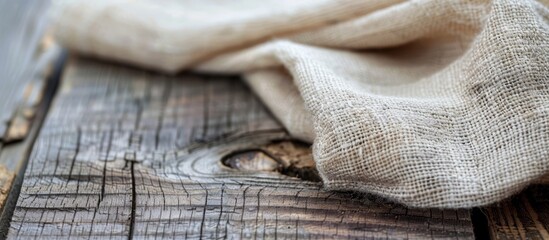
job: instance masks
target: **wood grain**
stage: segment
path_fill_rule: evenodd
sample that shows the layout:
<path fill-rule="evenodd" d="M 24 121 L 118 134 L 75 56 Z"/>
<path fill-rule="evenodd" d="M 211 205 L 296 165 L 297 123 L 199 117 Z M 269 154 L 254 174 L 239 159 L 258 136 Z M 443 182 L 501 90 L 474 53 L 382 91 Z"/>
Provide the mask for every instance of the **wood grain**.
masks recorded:
<path fill-rule="evenodd" d="M 34 147 L 9 230 L 9 239 L 86 238 L 138 239 L 147 238 L 229 239 L 363 238 L 408 239 L 438 238 L 467 239 L 474 238 L 469 210 L 410 209 L 367 194 L 327 192 L 323 190 L 320 182 L 304 180 L 298 177 L 311 173 L 310 155 L 299 143 L 292 143 L 287 134 L 249 90 L 237 78 L 193 75 L 168 76 L 82 59 L 72 59 L 68 64 L 62 85 Z M 258 164 L 249 161 L 272 162 Z M 296 169 L 305 169 L 297 174 Z"/>
<path fill-rule="evenodd" d="M 493 239 L 549 239 L 549 186 L 545 185 L 531 186 L 529 189 L 519 195 L 484 209 L 484 212 L 488 219 L 488 223 L 490 234 Z"/>

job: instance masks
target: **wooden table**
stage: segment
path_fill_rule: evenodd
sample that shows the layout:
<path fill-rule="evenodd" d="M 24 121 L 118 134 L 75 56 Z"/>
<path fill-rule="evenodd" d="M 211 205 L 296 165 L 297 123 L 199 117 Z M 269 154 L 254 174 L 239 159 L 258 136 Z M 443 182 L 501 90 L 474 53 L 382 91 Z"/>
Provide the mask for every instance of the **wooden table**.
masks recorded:
<path fill-rule="evenodd" d="M 422 239 L 429 238 L 474 239 L 549 239 L 549 194 L 544 184 L 534 186 L 514 198 L 484 208 L 451 210 L 407 208 L 372 195 L 347 192 L 330 192 L 322 189 L 308 145 L 293 140 L 256 97 L 237 77 L 196 75 L 184 73 L 174 77 L 108 62 L 62 54 L 52 65 L 43 64 L 44 55 L 51 54 L 41 41 L 44 30 L 43 16 L 48 3 L 40 0 L 19 1 L 1 0 L 0 9 L 10 9 L 0 16 L 0 77 L 0 94 L 4 102 L 0 103 L 0 139 L 0 206 L 2 210 L 0 233 L 9 239 L 92 238 L 138 239 L 145 238 L 232 239 L 300 239 L 305 238 L 348 239 L 378 238 L 387 239 Z M 56 66 L 47 77 L 42 74 L 44 66 Z"/>

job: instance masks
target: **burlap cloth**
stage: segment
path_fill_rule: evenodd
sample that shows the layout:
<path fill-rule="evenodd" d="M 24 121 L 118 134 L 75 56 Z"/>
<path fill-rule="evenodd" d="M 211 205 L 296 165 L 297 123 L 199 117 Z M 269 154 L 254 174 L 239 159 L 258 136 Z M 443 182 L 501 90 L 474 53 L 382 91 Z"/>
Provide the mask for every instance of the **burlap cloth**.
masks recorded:
<path fill-rule="evenodd" d="M 485 205 L 515 194 L 549 170 L 549 2 L 532 0 L 422 0 L 412 1 L 390 0 L 242 0 L 238 1 L 192 0 L 183 1 L 127 0 L 57 1 L 52 12 L 56 37 L 64 46 L 82 53 L 122 61 L 149 68 L 170 72 L 188 69 L 206 72 L 242 74 L 251 87 L 295 137 L 312 142 L 315 161 L 326 188 L 374 193 L 410 206 L 452 208 Z"/>

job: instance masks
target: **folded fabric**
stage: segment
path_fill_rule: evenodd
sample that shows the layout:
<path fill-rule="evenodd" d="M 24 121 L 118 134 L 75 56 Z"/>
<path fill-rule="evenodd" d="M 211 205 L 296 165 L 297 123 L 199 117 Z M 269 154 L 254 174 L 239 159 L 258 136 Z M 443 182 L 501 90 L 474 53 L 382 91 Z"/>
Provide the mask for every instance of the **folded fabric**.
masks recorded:
<path fill-rule="evenodd" d="M 191 69 L 195 71 L 240 74 L 294 137 L 313 143 L 314 158 L 326 188 L 374 193 L 410 206 L 420 207 L 461 208 L 489 204 L 516 193 L 549 171 L 549 1 L 533 0 L 368 0 L 271 0 L 267 1 L 245 0 L 234 1 L 208 0 L 165 1 L 143 0 L 56 1 L 52 12 L 55 35 L 64 46 L 82 53 L 169 72 Z"/>

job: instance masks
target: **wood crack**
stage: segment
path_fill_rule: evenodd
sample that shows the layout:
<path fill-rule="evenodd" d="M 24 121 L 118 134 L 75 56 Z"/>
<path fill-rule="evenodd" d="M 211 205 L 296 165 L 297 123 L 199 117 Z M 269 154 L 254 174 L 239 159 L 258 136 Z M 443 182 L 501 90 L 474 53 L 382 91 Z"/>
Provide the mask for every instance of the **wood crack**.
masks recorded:
<path fill-rule="evenodd" d="M 135 174 L 135 163 L 136 162 L 132 161 L 130 162 L 131 166 L 131 186 L 132 190 L 131 205 L 131 212 L 129 221 L 129 225 L 128 240 L 132 240 L 134 235 L 135 227 L 136 214 L 137 202 L 136 203 L 137 197 L 136 189 Z"/>
<path fill-rule="evenodd" d="M 78 127 L 77 129 L 75 152 L 71 160 L 71 161 L 68 178 L 70 180 L 72 180 L 72 176 L 74 167 L 78 154 L 80 150 L 80 144 L 82 133 L 81 128 Z"/>
<path fill-rule="evenodd" d="M 204 187 L 205 193 L 205 198 L 203 208 L 201 221 L 200 226 L 200 234 L 199 239 L 204 239 L 204 226 L 206 218 L 206 213 L 208 205 L 208 189 L 205 189 Z"/>

